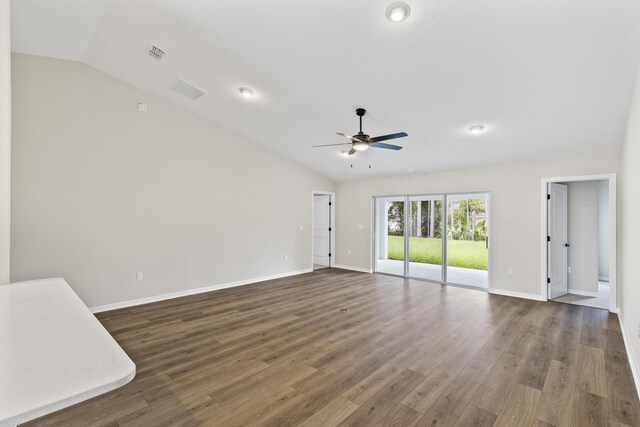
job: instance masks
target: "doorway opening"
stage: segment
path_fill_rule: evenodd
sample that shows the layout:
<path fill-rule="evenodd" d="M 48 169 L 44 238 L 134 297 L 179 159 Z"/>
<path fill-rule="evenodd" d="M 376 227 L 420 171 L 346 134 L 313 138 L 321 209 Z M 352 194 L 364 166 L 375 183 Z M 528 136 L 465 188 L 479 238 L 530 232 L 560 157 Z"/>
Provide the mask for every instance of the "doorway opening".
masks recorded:
<path fill-rule="evenodd" d="M 313 271 L 332 267 L 332 257 L 334 253 L 334 223 L 335 213 L 334 198 L 334 193 L 313 191 L 312 218 L 312 259 Z"/>
<path fill-rule="evenodd" d="M 387 196 L 374 198 L 374 272 L 419 279 L 440 283 L 489 290 L 489 193 L 461 193 L 453 194 Z"/>
<path fill-rule="evenodd" d="M 544 276 L 544 292 L 548 299 L 553 301 L 616 311 L 616 272 L 615 235 L 616 231 L 615 208 L 615 175 L 606 175 L 547 179 L 543 180 L 544 193 L 543 226 L 545 255 Z"/>

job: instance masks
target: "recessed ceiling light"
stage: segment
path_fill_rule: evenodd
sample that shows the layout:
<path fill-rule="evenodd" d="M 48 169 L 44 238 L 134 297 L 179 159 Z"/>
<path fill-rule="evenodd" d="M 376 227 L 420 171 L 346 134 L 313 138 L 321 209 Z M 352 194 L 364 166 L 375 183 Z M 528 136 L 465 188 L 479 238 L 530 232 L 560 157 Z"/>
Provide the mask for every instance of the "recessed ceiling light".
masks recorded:
<path fill-rule="evenodd" d="M 254 96 L 255 94 L 254 90 L 251 89 L 247 87 L 242 87 L 238 89 L 240 90 L 239 91 L 243 97 L 248 98 L 250 98 Z"/>
<path fill-rule="evenodd" d="M 387 19 L 392 22 L 397 23 L 404 21 L 409 17 L 410 13 L 410 7 L 406 3 L 402 2 L 394 3 L 387 8 L 386 15 Z"/>
<path fill-rule="evenodd" d="M 468 131 L 473 134 L 478 134 L 484 131 L 485 130 L 485 126 L 481 125 L 473 125 L 468 128 Z"/>
<path fill-rule="evenodd" d="M 363 151 L 368 149 L 369 147 L 369 145 L 367 143 L 363 142 L 357 142 L 353 144 L 353 148 L 358 151 Z"/>

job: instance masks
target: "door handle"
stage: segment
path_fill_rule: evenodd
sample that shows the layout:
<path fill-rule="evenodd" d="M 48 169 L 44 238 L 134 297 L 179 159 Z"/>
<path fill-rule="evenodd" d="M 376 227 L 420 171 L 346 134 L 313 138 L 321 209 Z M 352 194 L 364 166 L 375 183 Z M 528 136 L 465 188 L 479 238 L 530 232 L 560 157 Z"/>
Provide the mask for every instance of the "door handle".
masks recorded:
<path fill-rule="evenodd" d="M 570 247 L 570 244 L 566 243 L 563 245 L 566 247 Z"/>

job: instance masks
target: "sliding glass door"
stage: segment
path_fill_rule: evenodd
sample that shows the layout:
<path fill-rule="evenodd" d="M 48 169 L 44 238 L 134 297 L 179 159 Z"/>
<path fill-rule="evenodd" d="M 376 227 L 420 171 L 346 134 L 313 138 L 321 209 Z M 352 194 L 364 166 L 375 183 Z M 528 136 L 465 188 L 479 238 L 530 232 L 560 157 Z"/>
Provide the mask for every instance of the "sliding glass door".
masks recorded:
<path fill-rule="evenodd" d="M 410 196 L 408 201 L 410 208 L 408 226 L 408 276 L 435 281 L 444 281 L 442 263 L 443 243 L 442 239 L 443 233 L 443 196 Z"/>
<path fill-rule="evenodd" d="M 385 197 L 381 198 L 376 198 L 375 207 L 375 232 L 376 236 L 375 255 L 375 270 L 379 272 L 401 276 L 405 276 L 405 241 L 404 237 L 405 231 L 405 197 Z"/>
<path fill-rule="evenodd" d="M 489 195 L 485 193 L 471 193 L 467 194 L 441 194 L 435 195 L 378 197 L 374 198 L 374 271 L 398 276 L 422 279 L 437 282 L 481 288 L 488 288 L 489 244 Z"/>
<path fill-rule="evenodd" d="M 468 286 L 484 288 L 488 288 L 488 194 L 469 194 L 447 195 L 447 231 L 446 282 Z"/>

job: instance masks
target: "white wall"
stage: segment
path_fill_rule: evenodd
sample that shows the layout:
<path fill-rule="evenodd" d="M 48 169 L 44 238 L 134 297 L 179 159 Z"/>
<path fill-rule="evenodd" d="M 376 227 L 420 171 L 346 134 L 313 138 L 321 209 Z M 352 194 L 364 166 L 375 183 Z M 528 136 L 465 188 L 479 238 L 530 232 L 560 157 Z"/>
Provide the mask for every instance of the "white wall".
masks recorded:
<path fill-rule="evenodd" d="M 491 270 L 490 274 L 491 288 L 540 297 L 542 272 L 540 271 L 542 251 L 541 220 L 541 178 L 607 173 L 616 173 L 618 166 L 618 155 L 604 155 L 551 161 L 541 163 L 519 164 L 418 175 L 411 175 L 338 183 L 337 188 L 338 215 L 337 220 L 337 264 L 367 269 L 371 268 L 371 236 L 372 196 L 380 195 L 473 192 L 491 192 Z M 507 267 L 513 267 L 513 275 L 507 275 Z M 351 249 L 351 256 L 346 254 Z"/>
<path fill-rule="evenodd" d="M 10 0 L 0 0 L 0 284 L 8 284 L 10 277 L 10 215 L 11 211 L 10 204 L 11 198 L 10 194 L 11 160 L 11 54 L 10 31 Z"/>
<path fill-rule="evenodd" d="M 12 281 L 52 276 L 64 276 L 88 306 L 101 305 L 311 268 L 311 242 L 312 190 L 334 191 L 334 184 L 325 179 L 144 92 L 79 63 L 22 55 L 13 55 L 14 95 Z M 149 113 L 137 112 L 138 101 L 147 102 Z M 136 272 L 144 272 L 144 281 L 136 281 Z"/>
<path fill-rule="evenodd" d="M 599 264 L 598 269 L 599 280 L 605 281 L 609 281 L 609 233 L 610 229 L 609 222 L 610 218 L 609 209 L 609 185 L 608 181 L 602 180 L 598 182 L 598 260 Z"/>
<path fill-rule="evenodd" d="M 572 270 L 568 277 L 568 283 L 569 291 L 587 292 L 597 295 L 598 287 L 598 181 L 579 181 L 565 183 L 568 187 L 568 241 L 570 245 L 568 249 L 568 265 Z"/>
<path fill-rule="evenodd" d="M 640 68 L 638 68 L 635 86 L 630 107 L 625 137 L 621 155 L 620 204 L 618 222 L 618 243 L 619 257 L 618 267 L 620 312 L 632 354 L 630 360 L 637 376 L 640 359 L 640 339 L 637 332 L 640 327 L 640 197 L 639 189 L 640 181 L 640 115 Z M 636 384 L 639 384 L 640 378 L 636 377 Z"/>

